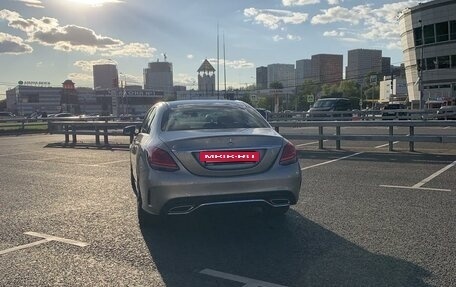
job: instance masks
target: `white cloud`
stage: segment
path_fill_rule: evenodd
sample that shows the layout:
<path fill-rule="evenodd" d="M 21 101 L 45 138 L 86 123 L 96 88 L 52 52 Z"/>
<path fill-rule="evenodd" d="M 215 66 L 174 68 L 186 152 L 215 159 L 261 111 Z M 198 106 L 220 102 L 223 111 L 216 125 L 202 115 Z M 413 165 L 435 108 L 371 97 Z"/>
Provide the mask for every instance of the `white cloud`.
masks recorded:
<path fill-rule="evenodd" d="M 90 84 L 91 87 L 93 84 L 93 78 L 91 74 L 77 73 L 69 73 L 67 76 L 67 78 L 71 80 L 80 85 L 86 85 Z"/>
<path fill-rule="evenodd" d="M 361 5 L 351 8 L 353 9 L 349 9 L 342 7 L 338 6 L 327 9 L 322 10 L 322 14 L 315 15 L 311 20 L 311 24 L 325 24 L 337 22 L 348 22 L 352 24 L 358 24 L 361 20 L 366 18 L 370 10 L 368 5 Z"/>
<path fill-rule="evenodd" d="M 288 40 L 295 41 L 300 41 L 302 38 L 300 36 L 289 34 L 288 33 L 286 37 Z"/>
<path fill-rule="evenodd" d="M 25 4 L 26 6 L 36 8 L 45 8 L 43 2 L 39 0 L 16 0 L 17 2 L 21 2 Z"/>
<path fill-rule="evenodd" d="M 284 39 L 284 38 L 279 35 L 274 35 L 272 38 L 274 42 L 278 42 Z"/>
<path fill-rule="evenodd" d="M 293 12 L 285 10 L 264 9 L 248 8 L 244 10 L 244 14 L 249 20 L 262 25 L 270 29 L 274 30 L 284 25 L 291 24 L 301 24 L 308 20 L 308 13 L 303 13 Z"/>
<path fill-rule="evenodd" d="M 341 31 L 331 30 L 333 31 L 325 31 L 323 34 L 323 36 L 328 37 L 341 37 L 345 36 L 345 32 Z"/>
<path fill-rule="evenodd" d="M 282 4 L 285 6 L 301 6 L 305 5 L 316 4 L 320 3 L 320 0 L 282 0 Z"/>
<path fill-rule="evenodd" d="M 194 59 L 194 55 L 190 54 L 189 53 L 186 57 L 188 58 L 186 59 Z"/>
<path fill-rule="evenodd" d="M 101 7 L 105 4 L 110 4 L 115 3 L 113 4 L 122 3 L 125 1 L 117 0 L 68 0 L 75 3 L 74 4 L 91 6 L 92 7 Z"/>
<path fill-rule="evenodd" d="M 241 60 L 226 60 L 226 66 L 235 69 L 243 69 L 254 68 L 255 65 L 253 63 L 249 62 L 244 59 L 239 59 Z M 212 65 L 216 65 L 217 63 L 217 59 L 211 58 L 213 59 L 208 59 L 208 60 Z M 224 64 L 224 60 L 222 59 L 220 59 L 220 65 L 222 65 Z"/>
<path fill-rule="evenodd" d="M 113 64 L 115 65 L 119 64 L 115 61 L 110 59 L 99 59 L 97 60 L 80 60 L 73 63 L 73 65 L 79 68 L 83 71 L 92 73 L 93 69 L 93 65 L 109 64 Z"/>
<path fill-rule="evenodd" d="M 10 27 L 26 32 L 28 37 L 27 42 L 35 42 L 44 46 L 50 46 L 57 50 L 68 52 L 77 51 L 92 54 L 99 53 L 103 56 L 117 56 L 150 58 L 156 50 L 147 43 L 125 43 L 118 39 L 100 35 L 91 29 L 75 25 L 71 25 L 61 26 L 56 18 L 44 17 L 40 19 L 33 18 L 25 19 L 19 13 L 4 9 L 0 11 L 0 19 L 6 20 Z"/>
<path fill-rule="evenodd" d="M 148 58 L 152 58 L 157 49 L 152 47 L 147 43 L 132 43 L 119 46 L 115 46 L 106 50 L 100 55 L 107 57 L 133 57 Z"/>
<path fill-rule="evenodd" d="M 322 9 L 320 14 L 314 16 L 311 20 L 311 24 L 324 24 L 340 22 L 347 22 L 353 26 L 358 25 L 362 26 L 361 30 L 356 33 L 351 31 L 350 37 L 346 37 L 346 33 L 334 31 L 325 32 L 324 36 L 338 37 L 344 41 L 375 41 L 379 42 L 388 49 L 399 48 L 398 41 L 399 43 L 400 33 L 398 25 L 398 16 L 405 8 L 415 6 L 424 0 L 408 0 L 389 4 L 385 4 L 375 9 L 372 4 L 360 5 L 354 7 L 350 9 L 338 6 L 323 10 Z"/>
<path fill-rule="evenodd" d="M 173 80 L 176 86 L 177 85 L 188 86 L 188 87 L 197 85 L 197 81 L 196 78 L 184 73 L 180 73 L 176 75 L 175 75 Z"/>
<path fill-rule="evenodd" d="M 343 0 L 327 0 L 328 4 L 331 5 L 337 5 L 341 2 L 343 2 Z"/>
<path fill-rule="evenodd" d="M 17 55 L 21 54 L 30 53 L 33 51 L 33 48 L 27 44 L 25 44 L 22 38 L 8 34 L 0 32 L 0 54 L 12 54 Z"/>

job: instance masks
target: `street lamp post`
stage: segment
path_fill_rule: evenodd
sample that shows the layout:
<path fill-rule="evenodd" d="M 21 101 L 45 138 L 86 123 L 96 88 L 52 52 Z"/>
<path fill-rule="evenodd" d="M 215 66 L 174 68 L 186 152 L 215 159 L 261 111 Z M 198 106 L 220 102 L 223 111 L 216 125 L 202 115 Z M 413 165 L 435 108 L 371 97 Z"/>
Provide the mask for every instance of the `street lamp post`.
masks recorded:
<path fill-rule="evenodd" d="M 419 108 L 420 110 L 423 109 L 423 87 L 424 89 L 423 82 L 423 67 L 425 66 L 424 63 L 424 36 L 423 23 L 421 19 L 419 21 L 421 28 L 422 37 L 421 48 L 421 57 L 419 69 L 419 88 L 420 92 L 419 103 Z"/>
<path fill-rule="evenodd" d="M 125 116 L 128 112 L 128 102 L 126 90 L 126 76 L 125 74 L 121 72 L 120 75 L 124 77 L 124 79 L 122 87 L 122 97 L 123 109 L 123 113 Z"/>

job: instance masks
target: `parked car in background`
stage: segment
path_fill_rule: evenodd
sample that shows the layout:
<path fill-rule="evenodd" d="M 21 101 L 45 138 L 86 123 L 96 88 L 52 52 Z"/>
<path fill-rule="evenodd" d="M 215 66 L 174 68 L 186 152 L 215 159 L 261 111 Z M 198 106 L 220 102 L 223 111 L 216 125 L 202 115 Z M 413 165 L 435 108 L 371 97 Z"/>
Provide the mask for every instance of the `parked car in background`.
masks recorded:
<path fill-rule="evenodd" d="M 382 113 L 382 119 L 385 120 L 402 119 L 406 119 L 409 117 L 409 113 L 405 110 L 407 110 L 407 106 L 403 104 L 399 103 L 391 103 L 384 106 Z"/>
<path fill-rule="evenodd" d="M 64 113 L 58 113 L 52 116 L 55 118 L 64 117 L 74 117 L 74 115 L 70 113 L 62 112 Z"/>
<path fill-rule="evenodd" d="M 271 111 L 268 110 L 263 108 L 257 108 L 256 110 L 268 121 L 270 119 Z"/>
<path fill-rule="evenodd" d="M 344 119 L 351 120 L 352 116 L 352 108 L 351 101 L 346 98 L 322 98 L 317 100 L 313 106 L 308 110 L 307 119 L 321 120 Z M 344 111 L 344 113 L 335 113 L 338 111 Z"/>
<path fill-rule="evenodd" d="M 15 115 L 13 113 L 9 112 L 0 112 L 0 118 L 2 119 L 6 119 L 15 117 Z"/>
<path fill-rule="evenodd" d="M 451 120 L 456 120 L 456 106 L 443 106 L 438 110 L 437 111 L 437 117 L 438 119 Z"/>
<path fill-rule="evenodd" d="M 262 116 L 251 106 L 241 101 L 215 100 L 199 100 L 197 101 L 178 101 L 157 103 L 150 109 L 138 131 L 136 125 L 124 128 L 124 134 L 136 133 L 130 148 L 131 178 L 132 187 L 137 197 L 138 216 L 140 224 L 156 223 L 166 216 L 188 214 L 209 207 L 241 205 L 260 206 L 266 214 L 284 214 L 290 206 L 297 203 L 301 184 L 301 171 L 295 147 L 272 128 Z"/>

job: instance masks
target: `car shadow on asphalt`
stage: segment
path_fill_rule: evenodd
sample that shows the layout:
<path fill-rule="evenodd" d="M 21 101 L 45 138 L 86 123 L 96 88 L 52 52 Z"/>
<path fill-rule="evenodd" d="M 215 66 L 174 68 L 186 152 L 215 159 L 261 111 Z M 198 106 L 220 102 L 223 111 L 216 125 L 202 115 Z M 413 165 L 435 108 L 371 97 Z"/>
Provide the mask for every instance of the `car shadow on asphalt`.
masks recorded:
<path fill-rule="evenodd" d="M 209 211 L 193 216 L 169 220 L 159 227 L 140 228 L 154 263 L 166 286 L 174 287 L 183 286 L 245 286 L 241 278 L 233 277 L 223 279 L 199 273 L 208 269 L 270 283 L 270 287 L 282 285 L 289 286 L 430 286 L 423 280 L 431 275 L 429 271 L 404 260 L 371 252 L 358 245 L 353 243 L 320 225 L 304 217 L 292 209 L 284 216 L 277 218 L 268 218 L 253 210 L 249 211 L 224 210 L 220 212 Z"/>

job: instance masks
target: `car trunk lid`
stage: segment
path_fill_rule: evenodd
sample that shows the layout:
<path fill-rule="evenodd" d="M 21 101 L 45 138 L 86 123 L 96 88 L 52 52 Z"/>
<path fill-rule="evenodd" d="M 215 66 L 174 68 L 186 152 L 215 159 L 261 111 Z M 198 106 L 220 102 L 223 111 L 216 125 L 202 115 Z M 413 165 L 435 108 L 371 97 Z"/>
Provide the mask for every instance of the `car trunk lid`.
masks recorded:
<path fill-rule="evenodd" d="M 192 130 L 165 132 L 160 135 L 161 139 L 187 170 L 194 174 L 202 176 L 235 176 L 259 173 L 263 172 L 268 169 L 274 164 L 283 144 L 283 138 L 271 128 L 257 128 L 255 129 L 209 130 Z"/>

